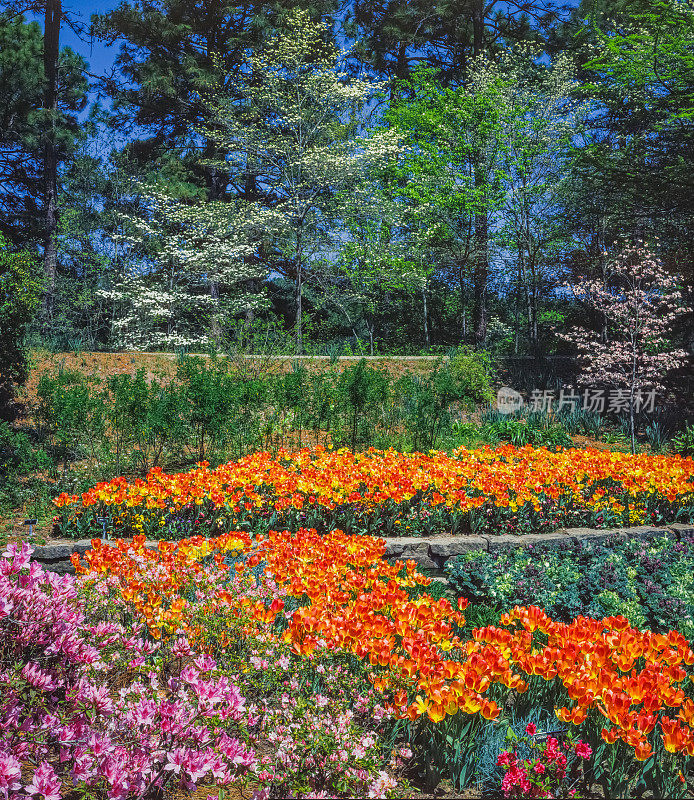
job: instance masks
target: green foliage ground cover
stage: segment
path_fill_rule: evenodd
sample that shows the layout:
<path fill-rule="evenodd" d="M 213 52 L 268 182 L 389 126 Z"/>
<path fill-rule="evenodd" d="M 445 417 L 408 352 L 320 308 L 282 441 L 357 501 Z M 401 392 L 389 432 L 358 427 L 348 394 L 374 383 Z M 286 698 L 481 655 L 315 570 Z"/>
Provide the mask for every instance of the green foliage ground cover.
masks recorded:
<path fill-rule="evenodd" d="M 475 606 L 488 608 L 491 615 L 505 612 L 517 605 L 535 605 L 541 607 L 553 618 L 567 623 L 579 615 L 599 618 L 615 615 L 624 615 L 633 626 L 665 633 L 672 629 L 679 630 L 688 638 L 694 637 L 694 533 L 682 534 L 679 542 L 668 536 L 657 536 L 649 540 L 612 538 L 598 543 L 580 541 L 551 546 L 532 546 L 492 552 L 473 551 L 448 561 L 445 567 L 447 578 L 459 596 L 467 597 Z"/>

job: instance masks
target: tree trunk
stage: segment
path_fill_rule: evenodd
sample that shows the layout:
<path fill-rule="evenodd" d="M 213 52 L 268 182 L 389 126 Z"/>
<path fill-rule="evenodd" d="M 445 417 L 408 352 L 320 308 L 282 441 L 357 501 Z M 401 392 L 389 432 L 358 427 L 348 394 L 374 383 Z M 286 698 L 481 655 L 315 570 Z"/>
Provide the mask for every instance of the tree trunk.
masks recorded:
<path fill-rule="evenodd" d="M 211 280 L 209 283 L 210 298 L 214 301 L 211 323 L 211 334 L 214 343 L 218 348 L 221 342 L 222 334 L 219 316 L 219 285 L 215 280 Z"/>
<path fill-rule="evenodd" d="M 423 310 L 423 324 L 425 347 L 429 348 L 430 344 L 430 340 L 428 320 L 428 313 L 426 291 L 426 286 L 422 286 Z"/>
<path fill-rule="evenodd" d="M 46 0 L 44 24 L 44 52 L 43 56 L 45 76 L 44 107 L 46 114 L 48 127 L 44 134 L 43 173 L 44 217 L 44 269 L 45 281 L 43 305 L 43 311 L 46 322 L 53 318 L 56 285 L 57 263 L 57 167 L 58 161 L 55 134 L 55 127 L 57 110 L 58 80 L 59 38 L 62 12 L 61 0 Z"/>
<path fill-rule="evenodd" d="M 593 246 L 596 260 L 603 286 L 607 287 L 607 273 L 604 252 L 605 248 L 604 225 L 604 219 L 600 219 L 596 226 L 593 236 Z M 602 343 L 606 344 L 608 340 L 607 314 L 600 312 L 600 338 Z"/>
<path fill-rule="evenodd" d="M 467 336 L 467 322 L 465 300 L 466 302 L 466 295 L 463 266 L 459 266 L 459 284 L 460 294 L 461 316 L 462 344 L 465 344 Z"/>
<path fill-rule="evenodd" d="M 530 328 L 531 348 L 534 356 L 539 355 L 538 317 L 538 279 L 534 265 L 531 260 L 529 264 L 529 278 L 531 283 L 530 290 L 530 302 L 529 306 L 530 314 Z"/>
<path fill-rule="evenodd" d="M 473 156 L 473 173 L 475 188 L 481 199 L 482 207 L 476 212 L 474 221 L 475 263 L 473 282 L 474 299 L 473 314 L 473 324 L 475 344 L 480 347 L 486 338 L 487 320 L 486 296 L 489 266 L 488 227 L 488 215 L 485 203 L 487 178 L 484 168 L 484 155 L 480 146 Z M 472 17 L 473 27 L 473 55 L 475 59 L 482 53 L 484 46 L 484 0 L 475 0 Z"/>
<path fill-rule="evenodd" d="M 301 355 L 303 350 L 302 323 L 302 266 L 300 261 L 297 266 L 296 289 L 296 302 L 297 306 L 295 323 L 296 331 L 296 355 Z"/>
<path fill-rule="evenodd" d="M 302 272 L 302 232 L 300 228 L 297 231 L 296 269 L 296 318 L 295 322 L 296 336 L 296 344 L 295 342 L 296 355 L 301 355 L 303 351 L 302 318 L 302 281 L 303 277 Z"/>
<path fill-rule="evenodd" d="M 635 397 L 636 381 L 637 377 L 636 372 L 637 350 L 636 343 L 632 336 L 632 363 L 631 367 L 630 396 L 629 408 L 630 414 L 630 428 L 631 450 L 633 456 L 636 452 L 635 439 L 635 424 L 634 411 Z"/>
<path fill-rule="evenodd" d="M 475 221 L 476 259 L 474 279 L 474 295 L 473 322 L 475 343 L 479 346 L 483 344 L 486 338 L 487 326 L 487 289 L 489 266 L 488 239 L 488 225 L 487 212 L 483 211 L 476 214 Z"/>

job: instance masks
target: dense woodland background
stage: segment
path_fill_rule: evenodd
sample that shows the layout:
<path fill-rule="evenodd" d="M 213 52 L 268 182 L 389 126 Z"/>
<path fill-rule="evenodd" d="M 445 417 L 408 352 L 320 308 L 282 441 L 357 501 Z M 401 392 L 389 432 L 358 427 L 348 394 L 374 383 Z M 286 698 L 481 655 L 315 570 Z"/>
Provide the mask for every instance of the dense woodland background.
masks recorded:
<path fill-rule="evenodd" d="M 57 350 L 201 350 L 241 341 L 252 351 L 274 340 L 293 353 L 437 353 L 465 343 L 508 361 L 572 358 L 573 349 L 560 335 L 588 313 L 563 285 L 586 277 L 600 280 L 609 262 L 627 244 L 646 242 L 669 271 L 678 273 L 689 306 L 694 284 L 694 10 L 690 0 L 584 0 L 575 8 L 545 0 L 520 2 L 492 0 L 279 3 L 238 0 L 123 2 L 85 22 L 55 0 L 16 1 L 0 14 L 0 213 L 5 279 L 20 252 L 27 261 L 10 285 L 41 301 L 16 314 L 22 326 L 28 321 L 26 344 Z M 118 50 L 112 71 L 93 73 L 87 55 L 95 37 Z M 674 345 L 694 350 L 694 327 L 690 313 L 671 331 Z M 60 43 L 67 29 L 83 38 L 80 53 Z"/>

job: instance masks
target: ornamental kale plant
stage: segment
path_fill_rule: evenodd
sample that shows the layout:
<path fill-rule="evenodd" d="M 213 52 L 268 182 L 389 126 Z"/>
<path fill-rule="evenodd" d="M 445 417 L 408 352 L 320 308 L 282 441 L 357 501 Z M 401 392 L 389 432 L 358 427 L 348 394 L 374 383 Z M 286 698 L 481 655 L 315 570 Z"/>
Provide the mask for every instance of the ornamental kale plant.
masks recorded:
<path fill-rule="evenodd" d="M 489 553 L 474 551 L 449 561 L 445 568 L 450 582 L 461 596 L 468 598 L 473 603 L 488 604 L 505 613 L 516 605 L 539 605 L 555 618 L 568 623 L 579 614 L 596 618 L 620 614 L 625 616 L 633 626 L 661 632 L 676 629 L 689 638 L 694 634 L 694 534 L 684 534 L 678 542 L 667 536 L 658 536 L 648 541 L 641 539 L 622 540 L 615 538 L 604 543 L 568 542 L 555 547 L 533 546 Z"/>

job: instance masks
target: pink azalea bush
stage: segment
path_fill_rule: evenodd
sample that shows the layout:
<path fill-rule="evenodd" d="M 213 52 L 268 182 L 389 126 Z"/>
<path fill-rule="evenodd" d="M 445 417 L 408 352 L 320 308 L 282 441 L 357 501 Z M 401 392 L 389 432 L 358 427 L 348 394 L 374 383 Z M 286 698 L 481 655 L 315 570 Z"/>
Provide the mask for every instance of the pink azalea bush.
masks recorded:
<path fill-rule="evenodd" d="M 255 756 L 236 734 L 245 715 L 245 702 L 237 686 L 218 670 L 214 658 L 200 655 L 175 678 L 167 679 L 155 669 L 140 669 L 160 646 L 143 637 L 141 625 L 127 629 L 118 621 L 88 618 L 75 581 L 71 576 L 58 577 L 30 560 L 31 547 L 9 545 L 0 563 L 0 797 L 58 799 L 62 797 L 106 797 L 110 800 L 157 797 L 164 786 L 192 789 L 202 782 L 226 787 L 238 780 L 255 762 Z M 159 664 L 167 663 L 166 653 L 159 653 Z M 102 611 L 110 610 L 104 601 Z"/>
<path fill-rule="evenodd" d="M 262 696 L 248 708 L 253 718 L 250 728 L 251 742 L 258 748 L 260 771 L 258 778 L 260 784 L 270 786 L 281 796 L 331 797 L 336 796 L 378 797 L 401 796 L 403 787 L 392 775 L 400 771 L 412 753 L 407 747 L 388 744 L 387 728 L 393 717 L 381 705 L 380 698 L 364 676 L 339 663 L 333 654 L 324 649 L 303 660 L 299 670 L 299 658 L 283 650 L 281 643 L 268 639 L 250 659 L 251 666 L 267 680 L 268 673 L 275 672 L 274 681 L 280 690 L 273 696 Z M 388 771 L 384 769 L 384 750 L 389 750 Z M 272 746 L 260 755 L 264 743 Z"/>
<path fill-rule="evenodd" d="M 195 613 L 204 614 L 206 637 L 204 644 L 242 687 L 248 700 L 248 723 L 249 740 L 259 756 L 254 775 L 259 789 L 268 791 L 272 797 L 400 797 L 407 785 L 393 776 L 401 772 L 412 753 L 408 747 L 391 742 L 393 716 L 383 708 L 381 695 L 375 691 L 363 666 L 322 646 L 308 656 L 299 656 L 282 640 L 281 631 L 294 612 L 285 609 L 279 616 L 273 629 L 244 628 L 237 610 L 211 605 L 201 580 L 188 611 L 187 621 L 192 630 L 200 627 Z M 286 590 L 278 586 L 269 574 L 262 574 L 256 579 L 245 573 L 238 575 L 232 572 L 225 586 L 225 590 L 253 602 L 268 604 L 278 598 L 288 602 Z M 217 630 L 223 632 L 226 647 L 215 649 L 219 641 L 214 635 Z M 234 629 L 238 632 L 230 647 L 229 636 Z"/>
<path fill-rule="evenodd" d="M 283 596 L 270 576 L 239 576 L 208 559 L 192 572 L 185 588 L 187 605 L 179 627 L 155 641 L 115 577 L 105 573 L 58 577 L 31 560 L 31 547 L 10 545 L 0 560 L 0 797 L 6 800 L 153 799 L 166 790 L 192 791 L 204 786 L 213 800 L 240 782 L 248 785 L 257 800 L 272 797 L 400 797 L 405 784 L 394 779 L 411 754 L 408 748 L 391 742 L 392 720 L 363 672 L 325 650 L 300 658 L 282 641 L 281 630 L 291 613 L 280 614 L 274 629 L 251 628 L 238 605 L 219 603 L 220 590 L 240 596 L 250 604 Z M 143 562 L 141 580 L 149 578 Z"/>

